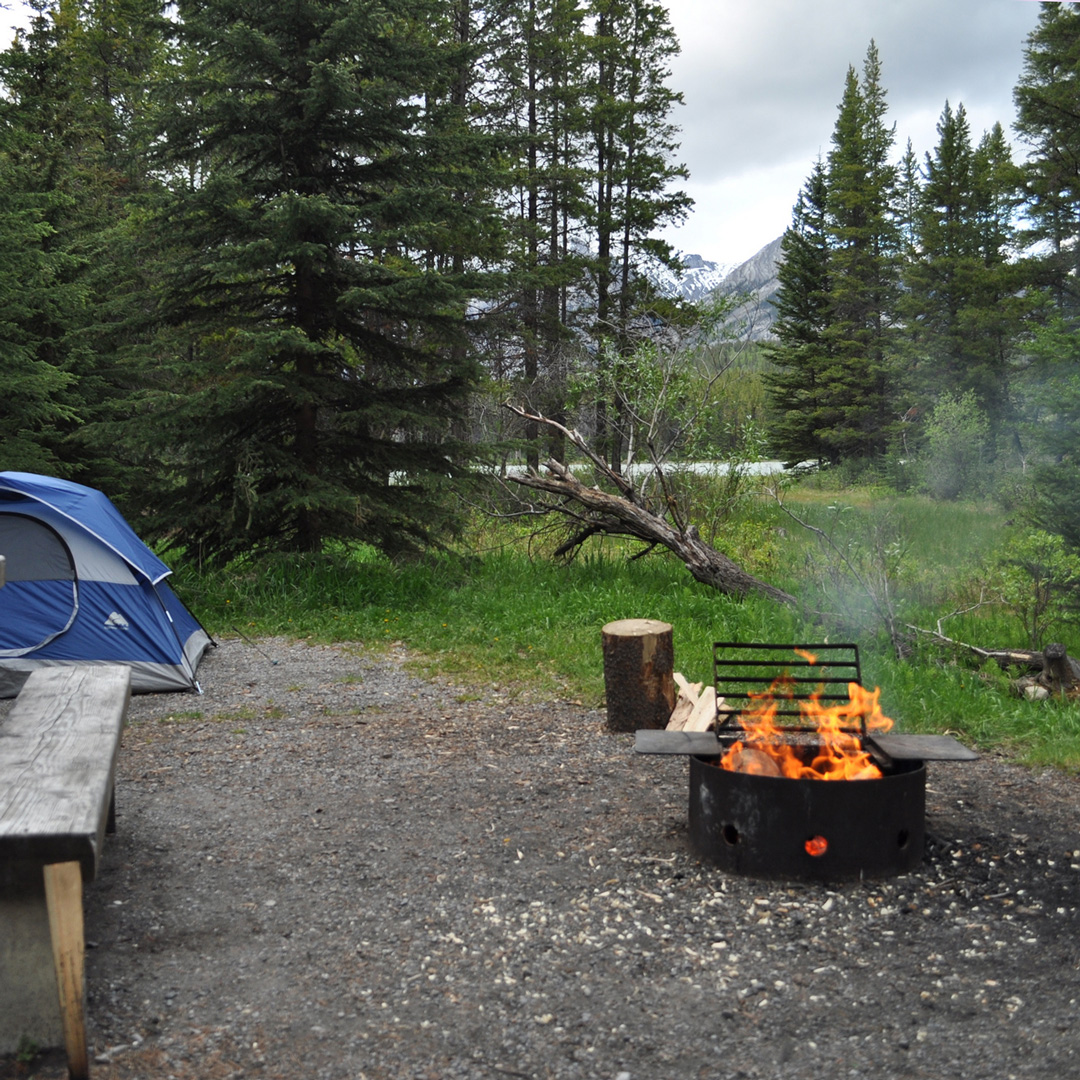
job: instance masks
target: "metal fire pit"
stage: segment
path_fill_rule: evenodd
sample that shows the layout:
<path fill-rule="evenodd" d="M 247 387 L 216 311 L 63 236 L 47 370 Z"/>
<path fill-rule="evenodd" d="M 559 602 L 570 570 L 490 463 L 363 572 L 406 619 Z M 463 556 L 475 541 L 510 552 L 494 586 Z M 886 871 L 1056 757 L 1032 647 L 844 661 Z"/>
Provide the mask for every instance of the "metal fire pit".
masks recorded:
<path fill-rule="evenodd" d="M 716 758 L 690 757 L 688 825 L 690 845 L 696 854 L 727 871 L 755 877 L 830 880 L 896 875 L 915 868 L 923 859 L 926 767 L 921 761 L 899 762 L 880 779 L 836 781 L 803 780 L 734 772 L 719 767 Z"/>
<path fill-rule="evenodd" d="M 881 778 L 842 780 L 799 779 L 726 770 L 718 760 L 743 733 L 735 716 L 782 674 L 785 679 L 777 710 L 778 717 L 800 717 L 799 702 L 816 693 L 820 702 L 848 701 L 848 682 L 862 682 L 856 645 L 767 645 L 722 642 L 714 644 L 714 675 L 720 708 L 715 732 L 639 731 L 635 748 L 640 753 L 683 754 L 690 757 L 688 819 L 690 845 L 696 854 L 728 872 L 763 878 L 830 880 L 888 876 L 909 872 L 920 864 L 924 854 L 926 760 L 971 760 L 977 756 L 950 737 L 867 733 L 865 719 L 850 730 L 881 770 Z M 792 723 L 784 727 L 785 739 L 812 754 L 817 743 L 809 729 Z"/>

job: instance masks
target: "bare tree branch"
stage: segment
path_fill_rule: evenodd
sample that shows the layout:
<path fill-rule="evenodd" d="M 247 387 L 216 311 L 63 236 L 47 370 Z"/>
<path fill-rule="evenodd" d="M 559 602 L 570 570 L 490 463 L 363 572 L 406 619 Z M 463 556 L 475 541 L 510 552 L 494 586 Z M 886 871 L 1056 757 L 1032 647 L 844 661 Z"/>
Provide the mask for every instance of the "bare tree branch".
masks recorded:
<path fill-rule="evenodd" d="M 548 426 L 560 432 L 591 462 L 599 477 L 609 481 L 620 494 L 611 494 L 596 486 L 585 486 L 565 465 L 551 459 L 544 463 L 547 476 L 535 472 L 507 477 L 512 482 L 571 503 L 585 510 L 584 518 L 589 535 L 600 533 L 633 537 L 647 544 L 664 547 L 676 555 L 695 579 L 724 593 L 739 596 L 758 593 L 787 604 L 796 603 L 794 596 L 747 573 L 726 555 L 702 541 L 694 527 L 677 528 L 645 505 L 643 498 L 628 479 L 615 472 L 591 450 L 578 432 L 539 414 L 532 414 L 508 402 L 506 407 L 523 419 Z M 568 513 L 564 504 L 547 503 L 552 512 Z"/>

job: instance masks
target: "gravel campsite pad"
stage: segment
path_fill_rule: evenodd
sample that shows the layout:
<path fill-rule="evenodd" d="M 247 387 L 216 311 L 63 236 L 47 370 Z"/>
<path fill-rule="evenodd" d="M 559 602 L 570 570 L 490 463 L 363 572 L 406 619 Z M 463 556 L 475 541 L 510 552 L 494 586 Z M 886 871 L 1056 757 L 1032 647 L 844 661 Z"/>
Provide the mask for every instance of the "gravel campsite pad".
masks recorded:
<path fill-rule="evenodd" d="M 928 767 L 928 856 L 918 872 L 890 880 L 835 886 L 763 883 L 722 874 L 693 858 L 686 845 L 686 761 L 634 756 L 631 736 L 606 733 L 603 713 L 566 702 L 531 703 L 495 686 L 479 693 L 406 675 L 401 654 L 371 656 L 358 647 L 236 640 L 209 654 L 200 673 L 206 694 L 134 698 L 117 784 L 118 826 L 86 900 L 89 1033 L 96 1080 L 249 1078 L 441 1080 L 454 1077 L 649 1080 L 700 1077 L 908 1077 L 943 1078 L 1080 1077 L 1080 839 L 1075 778 L 1020 768 L 999 757 Z M 35 1066 L 38 1077 L 62 1077 L 61 1059 L 53 1054 Z M 9 1058 L 0 1073 L 28 1075 Z"/>

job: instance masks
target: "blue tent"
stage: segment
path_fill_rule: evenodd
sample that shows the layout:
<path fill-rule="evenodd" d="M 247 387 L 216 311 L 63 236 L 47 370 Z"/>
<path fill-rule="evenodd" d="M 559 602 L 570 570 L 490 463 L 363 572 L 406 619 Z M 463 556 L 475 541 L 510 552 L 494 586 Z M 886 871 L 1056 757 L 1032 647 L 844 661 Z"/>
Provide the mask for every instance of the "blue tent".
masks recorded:
<path fill-rule="evenodd" d="M 132 689 L 136 692 L 197 689 L 196 668 L 212 640 L 165 583 L 171 571 L 138 537 L 104 493 L 75 483 L 28 473 L 0 472 L 0 553 L 6 558 L 6 583 L 0 590 L 0 697 L 15 696 L 30 672 L 38 667 L 92 662 L 126 664 L 132 668 Z"/>

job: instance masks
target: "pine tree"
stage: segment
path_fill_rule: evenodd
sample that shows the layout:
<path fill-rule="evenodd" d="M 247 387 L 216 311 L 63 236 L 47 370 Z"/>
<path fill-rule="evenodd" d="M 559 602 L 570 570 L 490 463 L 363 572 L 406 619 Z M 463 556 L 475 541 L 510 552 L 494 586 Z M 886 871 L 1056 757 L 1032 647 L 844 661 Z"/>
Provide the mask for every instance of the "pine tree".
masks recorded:
<path fill-rule="evenodd" d="M 900 309 L 909 333 L 907 340 L 907 385 L 913 397 L 927 412 L 939 394 L 966 390 L 967 336 L 960 314 L 967 304 L 978 263 L 977 239 L 974 209 L 973 153 L 967 116 L 962 104 L 954 111 L 947 101 L 937 127 L 939 140 L 933 154 L 927 153 L 923 170 L 924 180 L 915 197 L 913 255 L 905 267 L 905 295 Z"/>
<path fill-rule="evenodd" d="M 1029 240 L 1047 250 L 1038 263 L 1038 281 L 1052 289 L 1054 301 L 1062 311 L 1072 312 L 1080 306 L 1080 164 L 1080 11 L 1071 4 L 1042 4 L 1036 28 L 1030 34 L 1025 48 L 1023 72 L 1014 93 L 1017 110 L 1016 129 L 1032 150 L 1026 163 L 1027 217 L 1031 223 Z"/>
<path fill-rule="evenodd" d="M 764 377 L 773 417 L 768 434 L 772 450 L 790 464 L 806 460 L 835 460 L 835 453 L 818 432 L 826 424 L 820 407 L 823 394 L 822 376 L 827 367 L 825 333 L 829 318 L 829 246 L 826 218 L 826 180 L 824 163 L 819 160 L 806 182 L 793 211 L 792 224 L 784 234 L 778 276 L 780 287 L 775 303 L 778 315 L 774 328 L 777 341 L 763 348 L 773 367 Z"/>
<path fill-rule="evenodd" d="M 685 167 L 673 161 L 679 144 L 672 113 L 683 97 L 667 85 L 671 61 L 680 49 L 665 8 L 654 0 L 591 0 L 593 77 L 588 95 L 595 159 L 595 196 L 590 217 L 596 248 L 596 306 L 594 335 L 599 344 L 597 354 L 608 369 L 600 374 L 614 410 L 609 418 L 601 409 L 598 434 L 613 468 L 621 468 L 624 402 L 619 389 L 616 367 L 602 358 L 628 357 L 635 347 L 634 328 L 649 293 L 644 269 L 651 263 L 680 270 L 674 251 L 658 234 L 664 226 L 682 220 L 693 203 L 677 185 L 688 176 Z"/>
<path fill-rule="evenodd" d="M 973 158 L 974 207 L 979 265 L 973 284 L 967 320 L 970 339 L 978 343 L 970 368 L 968 383 L 991 423 L 1015 422 L 1013 378 L 1017 361 L 1018 346 L 1035 300 L 1026 292 L 1026 267 L 1018 260 L 1019 240 L 1018 221 L 1022 190 L 1022 169 L 1016 164 L 1000 123 L 995 123 L 976 146 Z"/>
<path fill-rule="evenodd" d="M 915 399 L 927 410 L 942 394 L 958 398 L 971 391 L 986 417 L 999 423 L 1009 412 L 1008 367 L 1018 314 L 1015 274 L 1008 262 L 1014 249 L 1016 175 L 1000 124 L 985 135 L 977 147 L 973 147 L 965 110 L 961 105 L 954 111 L 947 102 L 938 125 L 939 141 L 933 153 L 926 156 L 923 184 L 915 201 L 915 251 L 905 267 L 905 292 L 900 308 L 907 329 L 908 385 Z"/>
<path fill-rule="evenodd" d="M 63 390 L 60 412 L 40 436 L 53 472 L 81 477 L 102 487 L 115 478 L 113 445 L 95 446 L 88 434 L 105 410 L 127 413 L 129 387 L 117 377 L 117 353 L 130 339 L 132 319 L 145 288 L 126 241 L 148 178 L 139 132 L 146 87 L 164 47 L 157 5 L 147 0 L 102 0 L 85 4 L 72 0 L 33 0 L 30 25 L 0 57 L 0 75 L 5 91 L 0 110 L 6 138 L 2 169 L 18 206 L 13 212 L 20 221 L 36 220 L 23 261 L 35 257 L 37 270 L 26 270 L 17 328 L 27 362 L 54 367 Z"/>
<path fill-rule="evenodd" d="M 484 122 L 505 136 L 512 165 L 504 205 L 511 243 L 507 293 L 501 307 L 504 348 L 491 348 L 498 377 L 517 380 L 517 391 L 544 413 L 557 419 L 564 415 L 568 369 L 588 356 L 615 357 L 633 345 L 627 329 L 639 317 L 647 280 L 642 271 L 650 261 L 674 263 L 674 255 L 659 235 L 662 226 L 684 214 L 689 200 L 676 186 L 686 172 L 671 161 L 677 144 L 670 113 L 680 98 L 666 86 L 669 62 L 678 46 L 662 6 L 649 0 L 516 0 L 489 4 L 483 21 L 490 76 Z M 618 393 L 611 378 L 605 378 L 598 420 L 614 458 L 619 452 L 605 409 L 609 403 L 618 409 Z M 538 430 L 526 425 L 526 463 L 539 464 Z M 549 433 L 548 453 L 561 457 L 559 441 Z"/>
<path fill-rule="evenodd" d="M 557 419 L 564 416 L 569 347 L 584 297 L 589 266 L 583 220 L 589 174 L 585 153 L 586 128 L 579 95 L 587 60 L 583 27 L 585 12 L 579 0 L 521 0 L 516 4 L 498 5 L 489 24 L 501 29 L 489 42 L 490 66 L 496 77 L 486 122 L 500 124 L 512 163 L 504 203 L 511 241 L 506 310 L 517 316 L 504 322 L 509 348 L 502 351 L 520 355 L 520 365 L 508 364 L 500 374 L 518 376 L 519 393 L 540 411 Z M 535 424 L 527 424 L 526 463 L 537 468 L 540 458 L 539 433 Z M 557 440 L 547 450 L 558 459 L 564 454 Z"/>
<path fill-rule="evenodd" d="M 439 487 L 459 471 L 460 451 L 449 435 L 478 369 L 466 338 L 468 303 L 485 295 L 480 256 L 496 258 L 495 223 L 483 197 L 490 149 L 461 117 L 462 34 L 448 29 L 446 6 L 431 0 L 402 0 L 389 10 L 374 0 L 318 0 L 284 7 L 245 0 L 180 0 L 176 32 L 185 51 L 162 107 L 162 166 L 171 176 L 171 197 L 159 223 L 182 262 L 172 266 L 160 293 L 164 332 L 140 376 L 151 384 L 139 422 L 128 427 L 129 453 L 160 453 L 159 467 L 172 469 L 173 484 L 148 500 L 155 522 L 205 557 L 220 560 L 255 550 L 319 551 L 327 538 L 361 538 L 392 552 L 432 540 L 452 519 Z"/>
<path fill-rule="evenodd" d="M 826 369 L 820 374 L 825 388 L 819 405 L 822 415 L 821 438 L 835 458 L 873 458 L 881 455 L 889 444 L 897 421 L 893 416 L 894 375 L 889 347 L 898 289 L 898 254 L 900 238 L 893 210 L 898 170 L 889 160 L 895 132 L 884 123 L 887 109 L 876 45 L 870 43 L 860 80 L 853 68 L 849 70 L 827 161 L 827 225 L 830 253 L 829 321 L 824 331 Z"/>
<path fill-rule="evenodd" d="M 49 197 L 26 191 L 23 171 L 12 164 L 10 150 L 17 133 L 0 126 L 0 433 L 0 469 L 53 473 L 64 471 L 55 449 L 62 433 L 78 416 L 79 403 L 73 377 L 48 347 L 49 335 L 41 333 L 44 325 L 72 318 L 72 311 L 80 309 L 79 297 L 64 281 L 64 258 L 50 253 Z"/>
<path fill-rule="evenodd" d="M 4 91 L 0 104 L 0 200 L 3 204 L 3 271 L 0 275 L 0 308 L 5 348 L 2 353 L 5 468 L 27 467 L 69 476 L 74 466 L 64 460 L 67 438 L 86 413 L 81 377 L 91 368 L 92 358 L 84 334 L 93 319 L 87 282 L 87 246 L 101 223 L 85 210 L 96 202 L 102 190 L 101 177 L 86 152 L 92 138 L 84 96 L 71 90 L 79 78 L 67 20 L 53 2 L 33 0 L 30 24 L 0 56 L 0 78 Z"/>
<path fill-rule="evenodd" d="M 1031 446 L 1037 453 L 1033 469 L 1036 521 L 1046 530 L 1063 536 L 1073 547 L 1080 547 L 1080 398 L 1080 352 L 1076 344 L 1080 321 L 1080 12 L 1072 5 L 1042 4 L 1038 23 L 1026 42 L 1024 69 L 1014 93 L 1018 114 L 1016 128 L 1032 150 L 1025 166 L 1027 203 L 1024 214 L 1031 223 L 1028 239 L 1037 245 L 1038 256 L 1031 261 L 1032 280 L 1046 298 L 1042 321 L 1034 331 L 1031 351 L 1036 361 L 1027 395 L 1032 405 Z"/>

